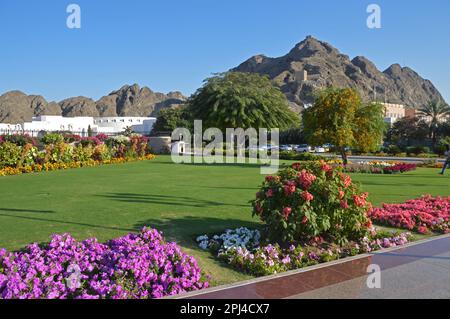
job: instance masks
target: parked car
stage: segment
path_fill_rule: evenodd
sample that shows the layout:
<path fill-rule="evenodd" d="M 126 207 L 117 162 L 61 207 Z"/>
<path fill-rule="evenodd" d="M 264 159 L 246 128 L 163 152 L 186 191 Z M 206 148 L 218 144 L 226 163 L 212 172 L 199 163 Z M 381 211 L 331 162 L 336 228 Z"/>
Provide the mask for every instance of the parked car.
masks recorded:
<path fill-rule="evenodd" d="M 327 144 L 325 144 L 322 146 L 325 150 L 325 152 L 330 152 L 330 151 L 333 147 L 333 145 L 329 143 Z"/>
<path fill-rule="evenodd" d="M 326 153 L 326 151 L 324 147 L 315 147 L 314 150 L 315 153 Z"/>
<path fill-rule="evenodd" d="M 296 145 L 295 150 L 296 152 L 303 153 L 312 152 L 312 150 L 311 146 L 310 146 L 306 144 L 301 144 L 297 146 Z"/>
<path fill-rule="evenodd" d="M 281 145 L 279 149 L 281 150 L 279 151 L 293 151 L 293 147 L 289 145 Z"/>

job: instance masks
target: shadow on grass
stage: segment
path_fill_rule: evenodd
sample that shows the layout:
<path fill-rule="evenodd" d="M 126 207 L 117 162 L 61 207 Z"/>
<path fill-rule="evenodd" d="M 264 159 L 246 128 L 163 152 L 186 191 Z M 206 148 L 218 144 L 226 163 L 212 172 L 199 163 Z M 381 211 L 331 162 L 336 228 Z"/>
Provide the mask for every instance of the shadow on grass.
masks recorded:
<path fill-rule="evenodd" d="M 245 207 L 249 207 L 248 205 L 230 204 L 226 203 L 200 199 L 198 198 L 182 196 L 166 195 L 139 194 L 133 193 L 108 193 L 103 195 L 94 195 L 96 196 L 103 197 L 111 199 L 122 202 L 134 203 L 153 204 L 163 205 L 170 206 L 183 206 L 203 208 L 208 207 L 226 206 Z"/>
<path fill-rule="evenodd" d="M 207 234 L 209 235 L 222 233 L 227 229 L 233 229 L 241 227 L 245 227 L 253 229 L 260 228 L 261 224 L 251 221 L 246 221 L 238 219 L 232 219 L 207 217 L 185 216 L 178 218 L 173 218 L 157 219 L 155 218 L 137 222 L 134 226 L 134 231 L 139 231 L 144 227 L 151 227 L 163 232 L 164 235 L 167 240 L 174 241 L 188 248 L 200 250 L 195 240 L 197 236 Z"/>
<path fill-rule="evenodd" d="M 18 212 L 35 213 L 55 213 L 55 211 L 47 210 L 41 210 L 27 209 L 23 209 L 5 208 L 0 208 L 0 211 L 13 212 Z"/>
<path fill-rule="evenodd" d="M 188 185 L 180 184 L 175 186 L 182 187 L 196 188 L 213 189 L 218 189 L 235 190 L 253 190 L 255 191 L 259 189 L 258 187 L 222 187 L 210 186 L 192 185 Z"/>
<path fill-rule="evenodd" d="M 5 217 L 18 219 L 34 221 L 41 222 L 46 222 L 68 225 L 82 226 L 85 227 L 102 229 L 113 230 L 118 230 L 122 231 L 131 232 L 135 230 L 133 229 L 129 229 L 125 228 L 115 227 L 85 223 L 78 222 L 64 221 L 53 219 L 36 217 L 22 216 L 7 214 L 0 213 L 0 217 Z"/>
<path fill-rule="evenodd" d="M 160 164 L 180 165 L 193 166 L 197 166 L 202 167 L 200 166 L 207 167 L 227 167 L 248 168 L 259 168 L 267 165 L 261 163 L 257 164 L 251 163 L 210 163 L 212 164 L 206 163 L 184 163 L 164 162 L 160 162 L 156 164 Z"/>

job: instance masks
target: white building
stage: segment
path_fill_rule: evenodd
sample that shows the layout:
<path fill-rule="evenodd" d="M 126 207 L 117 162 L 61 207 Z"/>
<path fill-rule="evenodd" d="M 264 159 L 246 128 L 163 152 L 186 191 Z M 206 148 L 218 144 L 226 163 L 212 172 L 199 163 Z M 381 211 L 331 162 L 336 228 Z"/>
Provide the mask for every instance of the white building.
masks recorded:
<path fill-rule="evenodd" d="M 149 117 L 98 117 L 94 119 L 94 125 L 97 131 L 105 134 L 112 133 L 116 133 L 124 131 L 127 127 L 131 127 L 134 132 L 142 134 L 148 134 L 150 133 L 155 122 L 157 118 Z"/>
<path fill-rule="evenodd" d="M 26 122 L 21 125 L 0 124 L 0 132 L 9 133 L 27 133 L 33 136 L 37 136 L 40 132 L 65 131 L 83 136 L 87 136 L 90 129 L 95 134 L 102 133 L 112 135 L 122 132 L 129 127 L 134 132 L 142 134 L 149 134 L 157 118 L 149 117 L 75 117 L 47 116 L 42 116 L 34 117 L 31 122 Z"/>

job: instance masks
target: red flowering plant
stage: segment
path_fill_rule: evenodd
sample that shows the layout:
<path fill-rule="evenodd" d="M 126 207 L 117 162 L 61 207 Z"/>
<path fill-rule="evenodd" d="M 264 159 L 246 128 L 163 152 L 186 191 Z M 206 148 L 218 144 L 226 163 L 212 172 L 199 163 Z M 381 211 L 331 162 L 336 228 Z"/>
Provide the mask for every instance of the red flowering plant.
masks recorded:
<path fill-rule="evenodd" d="M 446 233 L 450 233 L 450 196 L 446 197 L 433 197 L 430 195 L 425 195 L 420 198 L 409 200 L 404 203 L 398 204 L 385 204 L 381 207 L 372 209 L 369 213 L 371 218 L 381 224 L 399 228 L 404 228 L 410 230 L 414 230 L 420 233 L 425 234 L 432 232 Z"/>
<path fill-rule="evenodd" d="M 266 225 L 268 239 L 275 241 L 280 241 L 284 243 L 289 243 L 308 240 L 320 236 L 337 243 L 344 243 L 350 240 L 357 240 L 369 235 L 373 229 L 372 224 L 367 215 L 372 206 L 367 200 L 368 194 L 362 193 L 357 185 L 353 183 L 349 176 L 341 172 L 339 168 L 334 168 L 323 162 L 298 163 L 283 169 L 275 176 L 267 176 L 260 189 L 252 203 L 254 216 L 258 216 Z"/>

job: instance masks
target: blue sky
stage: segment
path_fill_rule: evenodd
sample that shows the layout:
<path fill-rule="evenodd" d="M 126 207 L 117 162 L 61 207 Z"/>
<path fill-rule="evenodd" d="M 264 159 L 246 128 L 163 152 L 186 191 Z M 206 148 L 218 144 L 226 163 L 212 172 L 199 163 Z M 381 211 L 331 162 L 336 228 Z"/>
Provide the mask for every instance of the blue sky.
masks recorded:
<path fill-rule="evenodd" d="M 126 84 L 138 83 L 162 92 L 179 90 L 188 96 L 202 84 L 202 80 L 214 73 L 228 70 L 255 54 L 274 56 L 284 55 L 307 35 L 312 35 L 331 44 L 350 56 L 363 55 L 375 62 L 379 69 L 383 70 L 393 63 L 410 66 L 424 77 L 431 80 L 450 102 L 450 0 L 413 1 L 401 0 L 343 0 L 339 1 L 321 0 L 142 0 L 42 0 L 38 1 L 12 0 L 0 0 L 0 94 L 16 88 L 30 94 L 42 94 L 47 100 L 60 100 L 67 97 L 82 95 L 96 99 Z M 71 2 L 81 6 L 81 29 L 73 30 L 66 28 L 66 8 Z M 366 7 L 372 3 L 380 4 L 382 11 L 382 29 L 368 29 Z"/>

